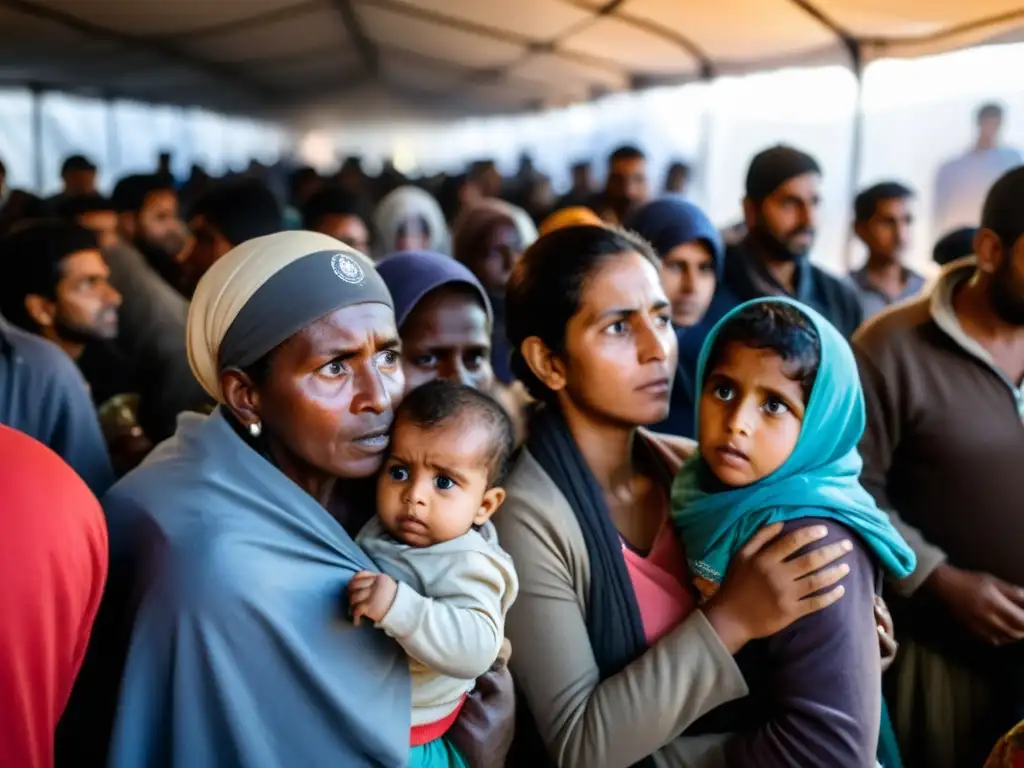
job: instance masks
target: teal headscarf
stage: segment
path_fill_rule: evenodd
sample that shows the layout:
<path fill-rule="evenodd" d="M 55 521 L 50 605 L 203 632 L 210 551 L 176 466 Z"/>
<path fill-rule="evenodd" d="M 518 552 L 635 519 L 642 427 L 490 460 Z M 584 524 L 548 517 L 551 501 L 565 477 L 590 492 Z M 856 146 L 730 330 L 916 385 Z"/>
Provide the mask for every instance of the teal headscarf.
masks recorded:
<path fill-rule="evenodd" d="M 705 340 L 697 365 L 698 393 L 703 389 L 708 358 L 719 332 L 738 314 L 760 302 L 787 303 L 811 320 L 820 342 L 821 359 L 797 443 L 791 455 L 777 471 L 749 486 L 708 493 L 710 470 L 699 454 L 688 461 L 674 481 L 672 492 L 672 520 L 684 545 L 693 574 L 720 584 L 731 558 L 759 528 L 772 523 L 808 517 L 833 518 L 848 527 L 863 540 L 890 574 L 899 579 L 910 575 L 917 563 L 913 552 L 858 480 L 863 465 L 857 447 L 865 426 L 865 404 L 857 367 L 851 348 L 837 329 L 815 311 L 788 298 L 756 299 L 738 306 L 717 323 Z M 697 411 L 697 440 L 700 436 L 698 394 Z"/>

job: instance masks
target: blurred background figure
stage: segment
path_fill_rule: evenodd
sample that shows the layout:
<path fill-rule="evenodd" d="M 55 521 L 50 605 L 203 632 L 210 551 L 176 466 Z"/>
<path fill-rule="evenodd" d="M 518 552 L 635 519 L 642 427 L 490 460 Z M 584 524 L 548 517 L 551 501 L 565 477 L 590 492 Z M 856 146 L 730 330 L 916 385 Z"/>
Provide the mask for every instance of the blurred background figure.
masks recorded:
<path fill-rule="evenodd" d="M 52 212 L 65 200 L 74 197 L 96 194 L 96 184 L 97 168 L 95 164 L 83 155 L 77 154 L 67 157 L 62 165 L 60 174 L 63 184 L 63 190 L 47 201 Z"/>
<path fill-rule="evenodd" d="M 943 267 L 952 262 L 973 254 L 973 243 L 977 231 L 977 227 L 962 227 L 946 234 L 937 241 L 933 250 L 933 261 L 938 265 Z"/>
<path fill-rule="evenodd" d="M 307 198 L 302 208 L 301 228 L 326 234 L 365 254 L 371 254 L 375 244 L 371 229 L 371 209 L 359 195 L 339 186 L 328 186 L 320 189 Z"/>
<path fill-rule="evenodd" d="M 672 163 L 667 170 L 664 188 L 664 193 L 669 194 L 686 195 L 691 176 L 691 167 L 685 163 L 676 161 Z"/>
<path fill-rule="evenodd" d="M 276 199 L 264 183 L 253 178 L 225 183 L 213 188 L 192 207 L 189 220 L 189 228 L 192 234 L 191 246 L 176 260 L 178 283 L 184 296 L 191 297 L 199 281 L 212 265 L 234 247 L 247 240 L 281 231 L 284 227 L 281 209 Z"/>
<path fill-rule="evenodd" d="M 609 157 L 607 178 L 604 192 L 591 206 L 606 223 L 620 225 L 632 211 L 649 199 L 649 188 L 646 156 L 640 149 L 629 144 L 614 150 Z"/>
<path fill-rule="evenodd" d="M 925 282 L 924 277 L 909 268 L 904 261 L 910 242 L 913 219 L 913 191 L 898 182 L 889 181 L 877 184 L 861 192 L 854 201 L 854 232 L 868 250 L 866 265 L 851 274 L 851 280 L 858 293 L 866 320 L 895 302 L 912 297 L 921 291 Z"/>
<path fill-rule="evenodd" d="M 111 247 L 119 242 L 119 216 L 113 201 L 99 194 L 94 194 L 65 199 L 56 209 L 57 217 L 74 222 L 94 233 L 101 248 Z"/>
<path fill-rule="evenodd" d="M 974 146 L 964 154 L 947 162 L 940 167 L 935 180 L 933 232 L 947 232 L 955 228 L 977 224 L 986 193 L 993 183 L 1007 171 L 1024 162 L 1024 157 L 1019 150 L 1001 143 L 1004 120 L 1004 107 L 997 103 L 988 103 L 979 108 L 976 115 L 977 134 Z"/>

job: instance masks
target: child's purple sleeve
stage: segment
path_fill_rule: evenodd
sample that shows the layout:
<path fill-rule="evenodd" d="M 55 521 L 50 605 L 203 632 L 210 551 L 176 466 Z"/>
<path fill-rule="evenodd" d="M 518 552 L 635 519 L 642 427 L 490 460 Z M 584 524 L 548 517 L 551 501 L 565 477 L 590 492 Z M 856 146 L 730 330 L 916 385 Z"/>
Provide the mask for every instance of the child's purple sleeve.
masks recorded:
<path fill-rule="evenodd" d="M 767 640 L 766 698 L 772 716 L 758 727 L 734 736 L 725 747 L 729 768 L 755 765 L 759 768 L 820 768 L 875 766 L 881 703 L 880 651 L 873 610 L 877 568 L 863 543 L 850 530 L 830 519 L 806 518 L 786 523 L 786 531 L 818 523 L 828 526 L 829 536 L 815 545 L 851 538 L 855 549 L 842 560 L 851 566 L 851 573 L 844 579 L 845 595 L 834 605 L 804 618 Z"/>

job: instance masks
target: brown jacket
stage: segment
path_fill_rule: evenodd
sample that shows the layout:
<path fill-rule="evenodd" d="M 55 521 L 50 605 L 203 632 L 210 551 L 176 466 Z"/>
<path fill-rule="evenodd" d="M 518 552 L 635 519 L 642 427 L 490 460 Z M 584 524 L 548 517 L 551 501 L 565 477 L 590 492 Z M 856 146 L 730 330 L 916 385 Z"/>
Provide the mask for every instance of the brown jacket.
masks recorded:
<path fill-rule="evenodd" d="M 904 592 L 913 592 L 946 557 L 956 567 L 983 571 L 1024 587 L 1024 518 L 1019 514 L 1024 496 L 1024 390 L 999 370 L 984 349 L 963 331 L 952 307 L 953 291 L 975 271 L 971 260 L 950 264 L 927 296 L 884 312 L 858 332 L 852 342 L 858 360 L 867 406 L 867 425 L 860 447 L 864 462 L 862 481 L 916 552 L 919 561 L 915 573 L 902 584 Z"/>

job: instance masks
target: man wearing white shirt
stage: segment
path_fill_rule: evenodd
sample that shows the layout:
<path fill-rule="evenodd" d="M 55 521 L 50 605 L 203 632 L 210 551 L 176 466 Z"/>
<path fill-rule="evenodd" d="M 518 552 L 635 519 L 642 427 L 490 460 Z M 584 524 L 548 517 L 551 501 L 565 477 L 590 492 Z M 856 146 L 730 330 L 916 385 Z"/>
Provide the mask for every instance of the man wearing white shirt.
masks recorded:
<path fill-rule="evenodd" d="M 943 164 L 939 169 L 935 187 L 934 232 L 938 237 L 956 228 L 977 225 L 985 196 L 994 182 L 1009 170 L 1024 163 L 1024 157 L 1019 150 L 999 144 L 1004 114 L 1003 108 L 994 102 L 981 107 L 977 114 L 978 134 L 975 146 L 968 152 Z"/>

